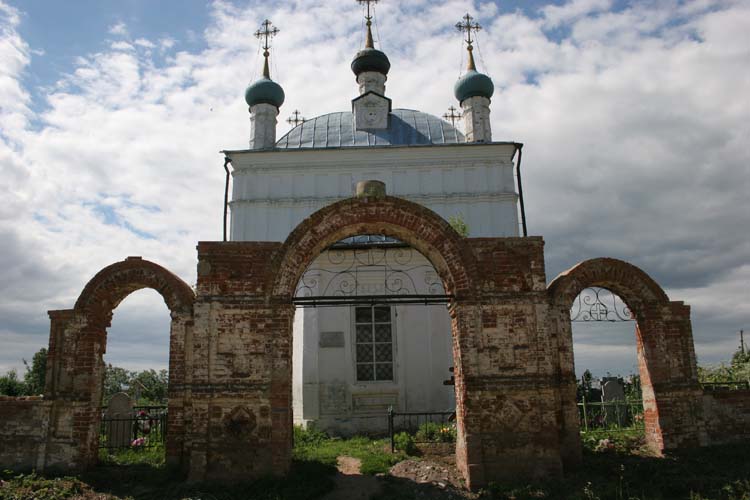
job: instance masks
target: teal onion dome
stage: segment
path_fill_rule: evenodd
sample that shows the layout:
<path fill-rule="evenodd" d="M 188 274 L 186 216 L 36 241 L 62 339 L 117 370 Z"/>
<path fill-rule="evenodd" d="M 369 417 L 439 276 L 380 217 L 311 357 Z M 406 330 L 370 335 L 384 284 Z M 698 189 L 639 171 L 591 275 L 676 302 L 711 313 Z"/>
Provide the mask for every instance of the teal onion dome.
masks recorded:
<path fill-rule="evenodd" d="M 494 93 L 494 85 L 492 81 L 488 76 L 473 70 L 469 70 L 457 81 L 454 87 L 454 94 L 458 101 L 461 102 L 468 98 L 476 96 L 491 98 Z"/>
<path fill-rule="evenodd" d="M 263 103 L 270 104 L 280 108 L 285 99 L 285 94 L 281 86 L 277 83 L 266 77 L 265 76 L 248 86 L 245 92 L 245 99 L 249 107 Z"/>
<path fill-rule="evenodd" d="M 351 64 L 351 68 L 355 75 L 358 76 L 362 73 L 367 72 L 378 72 L 384 75 L 387 75 L 391 66 L 389 59 L 384 52 L 373 48 L 365 48 L 357 53 Z"/>

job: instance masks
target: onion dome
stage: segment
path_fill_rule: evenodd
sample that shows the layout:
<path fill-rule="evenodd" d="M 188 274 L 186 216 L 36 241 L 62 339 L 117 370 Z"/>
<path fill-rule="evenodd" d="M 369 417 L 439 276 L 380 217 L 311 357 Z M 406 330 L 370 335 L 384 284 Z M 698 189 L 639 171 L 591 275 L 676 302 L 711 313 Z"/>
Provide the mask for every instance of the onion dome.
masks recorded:
<path fill-rule="evenodd" d="M 245 92 L 245 99 L 249 107 L 262 103 L 274 105 L 275 107 L 280 108 L 284 102 L 285 98 L 285 94 L 281 86 L 264 75 L 263 77 L 248 86 Z"/>
<path fill-rule="evenodd" d="M 376 72 L 387 75 L 391 66 L 389 59 L 384 52 L 373 48 L 365 48 L 357 53 L 351 64 L 351 68 L 355 75 L 358 76 L 362 73 L 367 72 Z"/>
<path fill-rule="evenodd" d="M 351 69 L 357 77 L 362 73 L 367 72 L 377 72 L 387 76 L 391 65 L 389 60 L 385 53 L 374 48 L 374 44 L 371 27 L 372 23 L 372 17 L 369 10 L 369 1 L 368 4 L 368 12 L 366 18 L 366 35 L 365 48 L 357 53 L 351 64 Z"/>
<path fill-rule="evenodd" d="M 454 86 L 454 94 L 460 104 L 468 98 L 478 96 L 490 99 L 494 92 L 494 85 L 492 81 L 488 76 L 477 71 L 473 53 L 474 40 L 471 35 L 481 30 L 481 26 L 472 20 L 475 19 L 467 13 L 456 26 L 459 32 L 463 33 L 467 33 L 467 45 L 468 59 L 467 72 L 461 77 L 458 80 Z"/>
<path fill-rule="evenodd" d="M 469 70 L 454 84 L 454 94 L 457 100 L 461 102 L 471 97 L 480 96 L 490 99 L 494 93 L 494 85 L 492 81 L 487 75 L 480 73 L 475 70 Z"/>

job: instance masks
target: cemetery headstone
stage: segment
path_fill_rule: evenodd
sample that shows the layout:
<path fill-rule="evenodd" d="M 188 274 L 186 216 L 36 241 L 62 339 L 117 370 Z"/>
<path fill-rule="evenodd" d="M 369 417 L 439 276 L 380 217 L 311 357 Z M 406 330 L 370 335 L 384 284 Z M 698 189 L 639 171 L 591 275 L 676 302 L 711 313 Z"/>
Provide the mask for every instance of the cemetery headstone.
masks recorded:
<path fill-rule="evenodd" d="M 118 448 L 127 447 L 130 445 L 133 434 L 132 430 L 133 426 L 133 402 L 127 393 L 117 393 L 111 398 L 105 414 L 105 429 L 108 448 Z"/>

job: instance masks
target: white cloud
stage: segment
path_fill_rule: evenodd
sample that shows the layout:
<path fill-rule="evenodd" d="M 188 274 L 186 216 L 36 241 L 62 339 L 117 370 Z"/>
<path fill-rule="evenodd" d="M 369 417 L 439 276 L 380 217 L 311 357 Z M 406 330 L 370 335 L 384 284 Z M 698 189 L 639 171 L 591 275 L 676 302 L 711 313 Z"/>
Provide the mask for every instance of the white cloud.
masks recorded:
<path fill-rule="evenodd" d="M 128 36 L 129 32 L 126 24 L 122 22 L 118 22 L 108 28 L 108 32 L 113 35 L 118 36 Z"/>
<path fill-rule="evenodd" d="M 750 30 L 750 10 L 743 2 L 679 3 L 638 2 L 614 12 L 609 1 L 580 0 L 543 8 L 542 18 L 498 11 L 493 2 L 447 1 L 378 4 L 378 32 L 393 65 L 386 88 L 396 107 L 416 108 L 441 116 L 450 104 L 461 53 L 453 25 L 465 11 L 478 12 L 485 29 L 480 35 L 483 70 L 492 75 L 498 88 L 492 103 L 494 139 L 524 141 L 524 185 L 531 233 L 545 235 L 549 278 L 581 259 L 605 255 L 624 258 L 646 269 L 668 288 L 671 298 L 693 304 L 698 349 L 712 342 L 726 344 L 750 316 L 743 302 L 750 250 L 745 228 L 750 206 L 749 98 L 750 54 L 743 35 Z M 195 279 L 195 241 L 220 239 L 224 175 L 218 150 L 244 148 L 250 132 L 243 87 L 260 73 L 257 40 L 237 34 L 254 32 L 266 15 L 282 28 L 272 54 L 272 74 L 284 87 L 288 97 L 280 116 L 279 135 L 287 130 L 284 118 L 296 108 L 308 117 L 347 108 L 357 88 L 348 65 L 362 41 L 358 5 L 325 0 L 244 7 L 216 1 L 204 33 L 206 48 L 199 52 L 171 51 L 158 62 L 149 49 L 173 50 L 176 38 L 121 40 L 98 52 L 82 55 L 49 93 L 43 112 L 31 117 L 28 88 L 22 83 L 31 52 L 17 30 L 20 16 L 0 0 L 0 195 L 0 243 L 4 262 L 0 274 L 0 339 L 14 339 L 0 357 L 0 369 L 30 355 L 46 341 L 46 309 L 71 307 L 87 280 L 103 266 L 129 255 L 140 255 L 168 267 L 191 284 Z M 605 344 L 594 337 L 581 344 L 576 356 L 633 350 L 631 335 Z M 129 309 L 115 313 L 128 326 L 141 308 Z M 129 37 L 124 22 L 110 27 L 110 35 Z M 129 364 L 148 352 L 122 351 Z M 549 35 L 551 25 L 570 35 Z M 705 351 L 709 362 L 721 353 Z"/>
<path fill-rule="evenodd" d="M 545 19 L 545 28 L 553 28 L 565 23 L 568 23 L 591 14 L 609 10 L 613 4 L 612 0 L 571 0 L 566 3 L 561 5 L 549 5 L 541 8 L 540 10 Z"/>

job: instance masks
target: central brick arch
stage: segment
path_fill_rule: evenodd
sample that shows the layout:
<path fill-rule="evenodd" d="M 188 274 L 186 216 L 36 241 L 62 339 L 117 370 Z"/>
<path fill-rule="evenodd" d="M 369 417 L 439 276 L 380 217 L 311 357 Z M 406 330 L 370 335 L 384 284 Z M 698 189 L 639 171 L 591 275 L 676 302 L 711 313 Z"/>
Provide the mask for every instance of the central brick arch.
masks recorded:
<path fill-rule="evenodd" d="M 569 312 L 574 300 L 585 288 L 594 287 L 604 288 L 618 295 L 629 308 L 637 322 L 635 332 L 643 399 L 647 445 L 659 454 L 665 450 L 698 445 L 703 441 L 700 413 L 700 392 L 690 318 L 690 308 L 681 302 L 671 302 L 662 288 L 645 272 L 632 264 L 612 258 L 596 258 L 579 263 L 553 280 L 548 287 L 551 309 L 562 335 L 562 345 L 560 361 L 563 377 L 575 379 L 572 332 Z M 578 413 L 574 394 L 563 403 L 566 417 L 567 440 L 571 448 L 578 439 Z"/>
<path fill-rule="evenodd" d="M 289 300 L 293 296 L 298 281 L 311 262 L 329 246 L 347 237 L 366 234 L 380 234 L 398 239 L 410 245 L 426 257 L 433 265 L 444 283 L 446 292 L 452 294 L 460 301 L 476 299 L 476 259 L 465 239 L 458 234 L 445 219 L 426 207 L 397 197 L 386 196 L 381 198 L 350 198 L 325 207 L 304 220 L 291 232 L 274 260 L 272 268 L 270 289 L 275 297 L 282 300 Z"/>

